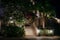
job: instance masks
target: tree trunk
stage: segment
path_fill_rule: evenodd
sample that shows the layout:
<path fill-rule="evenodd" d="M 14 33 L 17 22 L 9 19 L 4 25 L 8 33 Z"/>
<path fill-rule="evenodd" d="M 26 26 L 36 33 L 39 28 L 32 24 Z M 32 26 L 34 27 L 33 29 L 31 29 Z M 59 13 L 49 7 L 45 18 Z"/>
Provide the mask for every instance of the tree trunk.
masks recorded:
<path fill-rule="evenodd" d="M 45 15 L 42 11 L 40 14 L 39 10 L 37 10 L 36 15 L 38 18 L 38 28 L 40 26 L 41 27 L 42 25 L 42 28 L 45 28 Z"/>
<path fill-rule="evenodd" d="M 36 14 L 38 21 L 38 28 L 40 25 L 40 13 L 38 9 L 36 13 Z"/>
<path fill-rule="evenodd" d="M 42 28 L 45 28 L 45 17 L 44 13 L 41 13 L 41 18 Z"/>

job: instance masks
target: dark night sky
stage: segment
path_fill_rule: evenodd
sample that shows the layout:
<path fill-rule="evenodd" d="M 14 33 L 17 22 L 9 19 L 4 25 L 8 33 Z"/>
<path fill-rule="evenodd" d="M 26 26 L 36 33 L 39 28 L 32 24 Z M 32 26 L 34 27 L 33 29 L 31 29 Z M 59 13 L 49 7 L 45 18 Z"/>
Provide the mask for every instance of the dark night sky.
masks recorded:
<path fill-rule="evenodd" d="M 3 13 L 4 9 L 4 8 L 0 6 L 0 16 L 3 16 L 4 12 Z"/>
<path fill-rule="evenodd" d="M 59 5 L 60 1 L 58 0 L 51 0 L 52 5 L 54 6 L 56 10 L 56 14 L 57 18 L 60 18 L 60 14 L 59 16 L 60 12 L 60 3 Z"/>
<path fill-rule="evenodd" d="M 54 8 L 55 6 L 56 11 L 56 15 L 59 19 L 60 18 L 60 14 L 59 16 L 60 10 L 60 4 L 59 6 L 60 1 L 58 0 L 51 0 L 51 3 Z M 1 1 L 0 3 L 0 16 L 3 15 L 3 8 L 1 6 Z"/>
<path fill-rule="evenodd" d="M 4 8 L 2 6 L 1 0 L 0 1 L 0 18 L 3 14 Z"/>

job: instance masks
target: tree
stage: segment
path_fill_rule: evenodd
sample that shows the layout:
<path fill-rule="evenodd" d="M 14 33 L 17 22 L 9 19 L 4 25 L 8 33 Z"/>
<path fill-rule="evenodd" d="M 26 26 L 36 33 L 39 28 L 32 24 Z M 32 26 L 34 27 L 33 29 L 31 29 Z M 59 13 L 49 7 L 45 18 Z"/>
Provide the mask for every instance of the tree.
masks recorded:
<path fill-rule="evenodd" d="M 39 1 L 35 1 L 34 9 L 39 11 L 42 18 L 43 19 L 39 19 L 43 21 L 40 23 L 44 24 L 42 25 L 44 29 L 45 27 L 45 21 L 46 19 L 44 18 L 49 16 L 50 17 L 55 16 L 55 10 L 52 6 L 50 2 L 50 0 L 37 0 Z"/>
<path fill-rule="evenodd" d="M 4 13 L 5 17 L 4 19 L 7 20 L 9 20 L 9 17 L 13 16 L 14 18 L 15 19 L 20 20 L 22 18 L 23 20 L 25 12 L 28 12 L 26 13 L 31 12 L 32 9 L 33 11 L 33 6 L 31 2 L 29 1 L 31 0 L 16 0 L 18 1 L 14 0 L 8 0 L 10 1 L 6 0 L 2 0 L 2 3 L 5 9 Z"/>
<path fill-rule="evenodd" d="M 22 11 L 24 11 L 24 10 L 22 10 L 23 7 L 22 7 L 22 5 L 19 5 L 19 3 L 16 2 L 22 2 L 18 0 L 18 1 L 15 0 L 2 0 L 2 3 L 4 7 L 4 19 L 3 20 L 4 21 L 4 24 L 6 23 L 7 24 L 8 21 L 8 22 L 10 17 L 13 17 L 14 20 L 16 20 L 16 21 L 22 23 L 24 18 L 24 15 Z M 18 25 L 14 25 L 14 26 L 10 25 L 7 27 L 7 25 L 2 25 L 3 27 L 2 27 L 2 31 L 4 36 L 12 36 L 12 37 L 19 36 L 22 37 L 24 35 L 24 30 L 23 27 L 21 29 L 20 26 L 19 27 L 14 27 Z M 3 30 L 6 30 L 3 32 Z M 6 28 L 6 29 L 3 29 Z M 9 28 L 8 28 L 9 27 Z M 9 29 L 10 29 L 10 30 Z M 13 31 L 13 32 L 12 32 Z M 18 31 L 19 31 L 19 32 Z M 18 32 L 18 33 L 17 32 Z M 21 33 L 21 34 L 20 34 Z"/>

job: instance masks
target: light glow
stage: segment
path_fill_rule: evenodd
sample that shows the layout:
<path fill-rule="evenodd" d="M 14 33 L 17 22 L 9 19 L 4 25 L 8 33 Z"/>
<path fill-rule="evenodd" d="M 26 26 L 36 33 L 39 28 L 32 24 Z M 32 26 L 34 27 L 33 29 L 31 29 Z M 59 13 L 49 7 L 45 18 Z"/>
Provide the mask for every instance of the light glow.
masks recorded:
<path fill-rule="evenodd" d="M 15 23 L 12 21 L 10 21 L 10 23 Z"/>
<path fill-rule="evenodd" d="M 49 34 L 53 33 L 53 30 L 48 30 L 48 33 L 51 33 Z"/>
<path fill-rule="evenodd" d="M 37 28 L 37 34 L 41 33 L 40 32 L 39 28 L 38 30 Z"/>

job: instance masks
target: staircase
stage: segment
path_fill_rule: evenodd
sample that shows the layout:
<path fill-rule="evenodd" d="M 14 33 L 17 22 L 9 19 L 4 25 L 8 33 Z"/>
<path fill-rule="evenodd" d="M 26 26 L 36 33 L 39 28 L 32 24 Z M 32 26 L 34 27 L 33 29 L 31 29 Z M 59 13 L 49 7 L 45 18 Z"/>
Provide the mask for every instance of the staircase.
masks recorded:
<path fill-rule="evenodd" d="M 25 37 L 35 37 L 35 31 L 33 27 L 31 26 L 25 26 L 24 31 L 25 29 Z"/>

